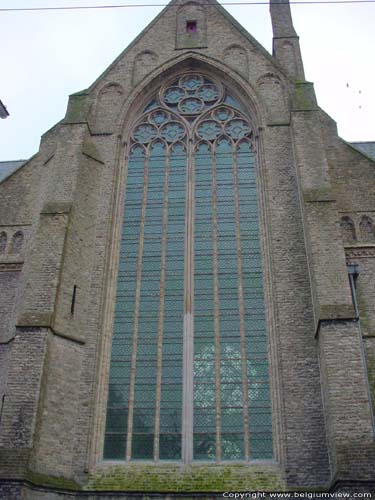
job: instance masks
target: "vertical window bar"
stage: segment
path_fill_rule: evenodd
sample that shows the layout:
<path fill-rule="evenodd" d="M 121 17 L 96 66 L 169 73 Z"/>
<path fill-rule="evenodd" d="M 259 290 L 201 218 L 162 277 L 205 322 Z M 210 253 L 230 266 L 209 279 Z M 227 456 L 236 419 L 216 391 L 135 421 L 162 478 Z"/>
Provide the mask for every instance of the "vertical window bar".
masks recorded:
<path fill-rule="evenodd" d="M 183 460 L 187 463 L 191 463 L 193 456 L 193 381 L 193 341 L 194 335 L 193 330 L 194 292 L 194 261 L 193 257 L 194 241 L 194 165 L 192 153 L 193 149 L 192 139 L 189 139 L 186 187 L 186 208 L 185 231 L 185 274 L 184 313 L 183 350 L 183 413 L 182 446 Z"/>
<path fill-rule="evenodd" d="M 214 326 L 215 360 L 215 379 L 216 411 L 216 455 L 217 461 L 221 462 L 221 398 L 220 349 L 220 318 L 219 295 L 218 261 L 218 229 L 216 205 L 217 202 L 216 191 L 217 178 L 216 173 L 216 151 L 214 150 L 212 154 L 212 227 L 213 249 L 213 253 L 214 303 Z"/>
<path fill-rule="evenodd" d="M 137 348 L 138 334 L 139 312 L 140 304 L 141 284 L 142 268 L 143 252 L 144 232 L 148 185 L 149 163 L 149 151 L 146 155 L 144 167 L 144 182 L 140 228 L 139 245 L 138 249 L 137 266 L 136 288 L 134 316 L 134 327 L 132 351 L 132 355 L 130 377 L 129 400 L 128 430 L 126 452 L 126 459 L 128 462 L 131 458 L 132 448 L 133 415 L 134 413 L 134 400 L 135 384 L 136 368 Z"/>
<path fill-rule="evenodd" d="M 350 287 L 352 298 L 353 303 L 356 316 L 359 316 L 359 311 L 356 292 L 356 280 L 359 274 L 358 269 L 358 265 L 354 264 L 348 264 L 347 267 L 349 279 Z"/>
<path fill-rule="evenodd" d="M 160 287 L 160 304 L 158 330 L 157 353 L 157 371 L 156 394 L 155 428 L 154 445 L 154 459 L 156 462 L 159 458 L 160 430 L 160 418 L 161 396 L 162 372 L 163 339 L 164 314 L 165 290 L 166 259 L 167 241 L 168 209 L 168 192 L 169 170 L 169 161 L 170 155 L 168 150 L 166 157 L 165 166 L 164 189 L 163 218 L 162 229 L 162 243 L 161 264 Z"/>
<path fill-rule="evenodd" d="M 245 453 L 245 458 L 248 462 L 250 458 L 249 422 L 249 410 L 248 391 L 247 368 L 246 337 L 244 310 L 243 278 L 242 260 L 241 240 L 240 219 L 239 197 L 238 188 L 238 176 L 237 155 L 235 150 L 233 156 L 234 193 L 235 210 L 236 232 L 237 259 L 238 279 L 238 297 L 239 303 L 240 325 L 241 360 L 242 378 L 243 411 L 244 419 Z"/>
<path fill-rule="evenodd" d="M 75 311 L 76 295 L 77 289 L 77 285 L 74 285 L 73 290 L 71 302 L 71 315 L 73 316 Z"/>

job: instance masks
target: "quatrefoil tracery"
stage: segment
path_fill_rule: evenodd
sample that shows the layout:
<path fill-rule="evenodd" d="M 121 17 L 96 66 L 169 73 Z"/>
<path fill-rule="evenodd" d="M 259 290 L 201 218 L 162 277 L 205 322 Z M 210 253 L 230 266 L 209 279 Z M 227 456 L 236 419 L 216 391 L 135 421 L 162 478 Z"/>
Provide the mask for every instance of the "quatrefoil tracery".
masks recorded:
<path fill-rule="evenodd" d="M 215 142 L 221 137 L 226 137 L 235 144 L 244 139 L 252 141 L 252 132 L 247 119 L 241 111 L 242 105 L 230 95 L 222 84 L 196 73 L 190 73 L 180 76 L 162 87 L 157 96 L 145 107 L 143 116 L 133 130 L 132 135 L 132 142 L 140 144 L 146 147 L 157 139 L 169 144 L 173 144 L 177 141 L 185 143 L 188 137 L 195 137 L 199 140 Z"/>

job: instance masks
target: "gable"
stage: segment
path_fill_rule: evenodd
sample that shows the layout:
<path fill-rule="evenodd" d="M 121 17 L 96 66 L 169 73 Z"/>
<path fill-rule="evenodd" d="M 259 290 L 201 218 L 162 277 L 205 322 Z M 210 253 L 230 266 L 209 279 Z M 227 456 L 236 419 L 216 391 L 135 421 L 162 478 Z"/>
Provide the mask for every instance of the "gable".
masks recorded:
<path fill-rule="evenodd" d="M 228 66 L 249 81 L 254 83 L 264 74 L 268 72 L 276 72 L 279 76 L 283 75 L 283 71 L 274 58 L 223 8 L 212 0 L 203 10 L 199 2 L 186 2 L 182 5 L 172 1 L 154 20 L 127 48 L 114 62 L 93 84 L 88 90 L 89 94 L 94 93 L 96 98 L 100 94 L 104 86 L 110 83 L 120 85 L 126 93 L 157 68 L 162 70 L 164 64 L 187 51 L 192 51 L 221 62 Z M 187 33 L 185 29 L 188 21 L 196 21 L 196 33 Z"/>

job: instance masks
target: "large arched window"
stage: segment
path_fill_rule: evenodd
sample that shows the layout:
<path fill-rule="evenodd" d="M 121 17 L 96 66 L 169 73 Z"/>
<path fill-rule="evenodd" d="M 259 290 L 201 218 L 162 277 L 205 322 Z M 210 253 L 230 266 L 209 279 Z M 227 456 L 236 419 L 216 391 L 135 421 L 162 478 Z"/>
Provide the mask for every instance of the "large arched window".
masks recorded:
<path fill-rule="evenodd" d="M 252 130 L 244 109 L 220 82 L 199 74 L 186 73 L 165 84 L 148 104 L 132 129 L 128 154 L 124 208 L 113 337 L 104 455 L 105 459 L 125 460 L 240 461 L 273 458 L 268 361 L 254 153 L 252 149 Z"/>

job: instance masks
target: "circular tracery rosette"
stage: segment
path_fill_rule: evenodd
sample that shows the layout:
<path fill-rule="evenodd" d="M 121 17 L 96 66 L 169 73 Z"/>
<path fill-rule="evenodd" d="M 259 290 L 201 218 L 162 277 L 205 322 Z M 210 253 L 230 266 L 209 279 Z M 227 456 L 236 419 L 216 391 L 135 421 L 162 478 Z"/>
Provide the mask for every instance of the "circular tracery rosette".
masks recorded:
<path fill-rule="evenodd" d="M 197 123 L 195 131 L 196 136 L 201 140 L 210 141 L 210 142 L 215 141 L 221 136 L 227 136 L 235 142 L 237 142 L 243 139 L 250 139 L 252 134 L 250 126 L 247 120 L 234 110 L 225 106 L 221 106 L 208 113 L 203 120 Z"/>
<path fill-rule="evenodd" d="M 149 143 L 158 136 L 158 132 L 157 127 L 149 123 L 142 123 L 138 125 L 137 125 L 133 131 L 133 138 L 135 142 L 138 142 L 142 144 L 147 144 Z"/>
<path fill-rule="evenodd" d="M 243 119 L 236 118 L 227 122 L 225 125 L 225 132 L 234 140 L 240 139 L 250 136 L 251 130 L 247 122 Z"/>
<path fill-rule="evenodd" d="M 162 88 L 160 94 L 160 102 L 171 109 L 176 109 L 179 113 L 188 117 L 197 116 L 206 110 L 215 105 L 222 99 L 223 91 L 221 84 L 213 82 L 213 81 L 198 74 L 187 74 L 178 78 L 166 87 Z"/>
<path fill-rule="evenodd" d="M 205 120 L 200 123 L 197 128 L 197 134 L 199 138 L 208 141 L 212 141 L 218 138 L 222 133 L 222 126 L 218 123 L 212 120 Z"/>
<path fill-rule="evenodd" d="M 149 122 L 157 126 L 158 127 L 170 120 L 170 114 L 166 113 L 163 109 L 158 109 L 150 114 L 149 117 Z"/>
<path fill-rule="evenodd" d="M 158 139 L 162 140 L 171 145 L 179 141 L 185 142 L 187 134 L 186 126 L 189 130 L 195 129 L 194 135 L 198 140 L 213 143 L 218 141 L 219 137 L 225 136 L 236 144 L 242 140 L 252 140 L 251 128 L 247 119 L 242 113 L 238 101 L 232 97 L 233 104 L 227 102 L 229 95 L 221 83 L 212 80 L 200 74 L 194 73 L 187 73 L 176 78 L 160 89 L 157 99 L 152 99 L 155 104 L 152 108 L 146 107 L 145 113 L 132 132 L 132 140 L 148 148 L 151 142 Z M 201 117 L 200 121 L 194 127 L 193 124 Z M 186 120 L 181 120 L 182 116 Z"/>
<path fill-rule="evenodd" d="M 135 127 L 132 133 L 132 138 L 134 142 L 147 146 L 154 140 L 158 138 L 163 140 L 170 144 L 176 141 L 180 141 L 185 137 L 186 133 L 184 125 L 179 121 L 173 120 L 174 115 L 160 108 L 151 112 L 142 118 L 144 120 Z"/>
<path fill-rule="evenodd" d="M 181 140 L 184 136 L 185 134 L 185 130 L 182 124 L 178 122 L 170 122 L 163 125 L 163 126 L 160 130 L 160 136 L 164 139 L 169 143 L 173 143 L 173 142 Z"/>

